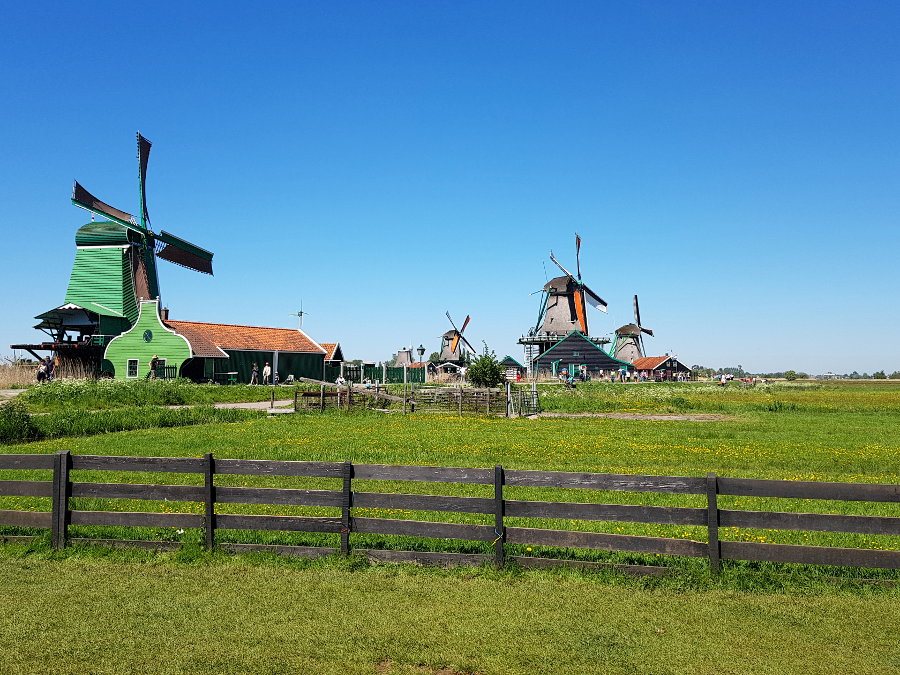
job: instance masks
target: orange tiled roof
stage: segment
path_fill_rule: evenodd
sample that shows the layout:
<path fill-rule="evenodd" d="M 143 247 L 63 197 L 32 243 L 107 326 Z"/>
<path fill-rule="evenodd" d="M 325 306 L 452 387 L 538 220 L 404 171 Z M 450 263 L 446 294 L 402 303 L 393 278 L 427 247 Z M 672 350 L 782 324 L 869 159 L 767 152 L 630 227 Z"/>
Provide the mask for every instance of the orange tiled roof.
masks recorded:
<path fill-rule="evenodd" d="M 641 370 L 652 370 L 669 359 L 669 356 L 653 356 L 651 357 L 643 357 L 636 359 L 633 364 L 636 369 Z"/>
<path fill-rule="evenodd" d="M 168 326 L 188 339 L 196 356 L 227 356 L 222 350 L 228 349 L 237 350 L 275 351 L 324 353 L 326 350 L 301 330 L 186 321 L 170 321 L 165 322 Z"/>
<path fill-rule="evenodd" d="M 322 343 L 318 343 L 325 349 L 326 353 L 325 360 L 333 360 L 334 358 L 335 351 L 339 343 Z"/>

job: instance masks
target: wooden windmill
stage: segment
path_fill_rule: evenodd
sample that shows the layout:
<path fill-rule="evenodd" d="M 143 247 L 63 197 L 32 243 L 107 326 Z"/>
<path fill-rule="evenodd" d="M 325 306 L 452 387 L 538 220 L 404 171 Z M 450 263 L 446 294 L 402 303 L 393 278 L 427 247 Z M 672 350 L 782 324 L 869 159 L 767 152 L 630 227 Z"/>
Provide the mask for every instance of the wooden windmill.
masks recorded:
<path fill-rule="evenodd" d="M 638 296 L 634 294 L 634 323 L 627 324 L 615 330 L 615 340 L 611 352 L 615 358 L 632 363 L 646 354 L 644 347 L 642 334 L 645 333 L 653 337 L 653 331 L 641 325 Z"/>
<path fill-rule="evenodd" d="M 131 245 L 131 270 L 135 295 L 139 298 L 154 299 L 160 296 L 156 265 L 157 257 L 202 273 L 212 274 L 212 253 L 165 231 L 155 232 L 151 230 L 146 198 L 146 176 L 151 143 L 138 132 L 137 137 L 139 168 L 139 183 L 140 201 L 138 217 L 109 205 L 95 197 L 76 181 L 73 188 L 72 203 L 125 228 Z"/>
<path fill-rule="evenodd" d="M 607 311 L 607 303 L 590 289 L 581 279 L 580 262 L 580 252 L 581 238 L 576 234 L 576 265 L 577 275 L 573 275 L 557 260 L 551 249 L 550 258 L 564 274 L 547 282 L 543 288 L 544 295 L 536 329 L 537 333 L 554 333 L 563 336 L 574 330 L 589 336 L 586 306 L 590 305 L 603 312 Z"/>
<path fill-rule="evenodd" d="M 461 329 L 458 330 L 448 311 L 446 315 L 451 324 L 452 329 L 443 334 L 441 350 L 439 359 L 442 363 L 451 362 L 461 362 L 465 360 L 465 352 L 466 348 L 473 353 L 476 351 L 462 334 L 470 321 L 470 316 L 466 316 Z"/>

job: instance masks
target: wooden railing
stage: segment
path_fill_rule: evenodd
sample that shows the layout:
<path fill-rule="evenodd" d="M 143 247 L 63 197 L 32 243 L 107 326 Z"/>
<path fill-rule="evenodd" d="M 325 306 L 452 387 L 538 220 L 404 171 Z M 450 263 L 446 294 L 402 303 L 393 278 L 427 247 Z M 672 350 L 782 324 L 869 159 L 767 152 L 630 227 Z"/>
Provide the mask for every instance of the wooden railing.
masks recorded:
<path fill-rule="evenodd" d="M 53 470 L 52 481 L 0 480 L 0 496 L 50 497 L 50 512 L 0 510 L 0 526 L 51 529 L 54 547 L 65 547 L 71 525 L 202 528 L 206 546 L 215 547 L 218 530 L 314 532 L 340 534 L 339 548 L 221 544 L 221 548 L 234 551 L 266 549 L 289 554 L 315 556 L 350 552 L 351 533 L 397 535 L 485 542 L 493 549 L 491 553 L 471 554 L 357 549 L 374 560 L 461 564 L 506 563 L 505 543 L 708 558 L 712 571 L 718 571 L 722 559 L 900 569 L 900 551 L 719 540 L 719 529 L 726 527 L 854 533 L 900 536 L 900 517 L 731 510 L 718 508 L 719 495 L 900 503 L 900 485 L 814 482 L 726 478 L 711 473 L 704 477 L 678 477 L 477 468 L 410 466 L 294 461 L 200 458 L 162 458 L 74 455 L 66 451 L 53 455 L 0 455 L 0 470 Z M 505 498 L 503 489 L 512 486 L 701 495 L 706 497 L 706 508 L 521 500 Z M 686 539 L 506 526 L 505 518 L 539 518 L 702 526 L 707 529 L 707 542 Z M 493 485 L 493 498 L 353 491 L 353 483 L 360 480 L 430 482 Z M 204 514 L 76 510 L 69 501 L 74 497 L 204 503 Z M 70 471 L 158 472 L 203 474 L 203 486 L 73 482 Z M 216 486 L 215 475 L 281 476 L 340 479 L 341 490 L 318 490 Z M 422 521 L 354 516 L 354 508 L 486 514 L 493 517 L 493 525 Z M 341 510 L 339 516 L 321 517 L 216 513 L 216 504 L 252 504 L 333 507 Z M 522 556 L 513 558 L 523 566 L 584 565 L 599 564 Z M 646 566 L 618 566 L 647 573 L 660 573 L 666 569 Z M 129 542 L 154 548 L 164 548 L 164 542 Z"/>

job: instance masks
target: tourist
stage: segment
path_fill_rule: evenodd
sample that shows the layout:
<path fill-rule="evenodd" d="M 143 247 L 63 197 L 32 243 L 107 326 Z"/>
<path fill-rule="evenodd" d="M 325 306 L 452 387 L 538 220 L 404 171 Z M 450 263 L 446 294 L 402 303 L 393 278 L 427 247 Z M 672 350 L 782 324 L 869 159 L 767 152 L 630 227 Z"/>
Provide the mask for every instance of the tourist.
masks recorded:
<path fill-rule="evenodd" d="M 259 376 L 259 371 L 258 364 L 254 362 L 252 365 L 251 376 L 249 384 L 252 385 L 258 385 L 259 383 L 258 374 Z"/>
<path fill-rule="evenodd" d="M 48 382 L 53 380 L 54 370 L 54 365 L 53 361 L 49 355 L 45 359 L 45 366 L 46 378 Z"/>
<path fill-rule="evenodd" d="M 157 368 L 159 364 L 159 360 L 158 355 L 154 355 L 149 363 L 149 371 L 146 378 L 152 379 L 156 379 L 157 375 Z"/>
<path fill-rule="evenodd" d="M 339 375 L 335 382 L 338 386 L 345 386 L 346 382 L 344 377 L 341 375 Z"/>
<path fill-rule="evenodd" d="M 268 386 L 272 371 L 269 362 L 265 362 L 265 364 L 262 372 L 263 384 Z"/>

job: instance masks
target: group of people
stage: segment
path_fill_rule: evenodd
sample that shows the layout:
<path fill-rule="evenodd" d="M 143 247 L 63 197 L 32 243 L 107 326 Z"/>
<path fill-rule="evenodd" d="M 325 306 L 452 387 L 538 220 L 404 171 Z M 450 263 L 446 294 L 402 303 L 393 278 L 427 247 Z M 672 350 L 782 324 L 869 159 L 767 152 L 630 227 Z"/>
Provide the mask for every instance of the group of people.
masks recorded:
<path fill-rule="evenodd" d="M 36 375 L 38 383 L 48 382 L 54 380 L 54 361 L 48 356 L 39 362 L 39 363 Z"/>
<path fill-rule="evenodd" d="M 269 362 L 265 362 L 262 372 L 262 384 L 268 385 L 271 377 L 272 377 L 272 370 Z M 256 385 L 260 384 L 259 377 L 259 369 L 258 364 L 254 362 L 252 365 L 251 376 L 249 383 L 251 385 Z"/>

